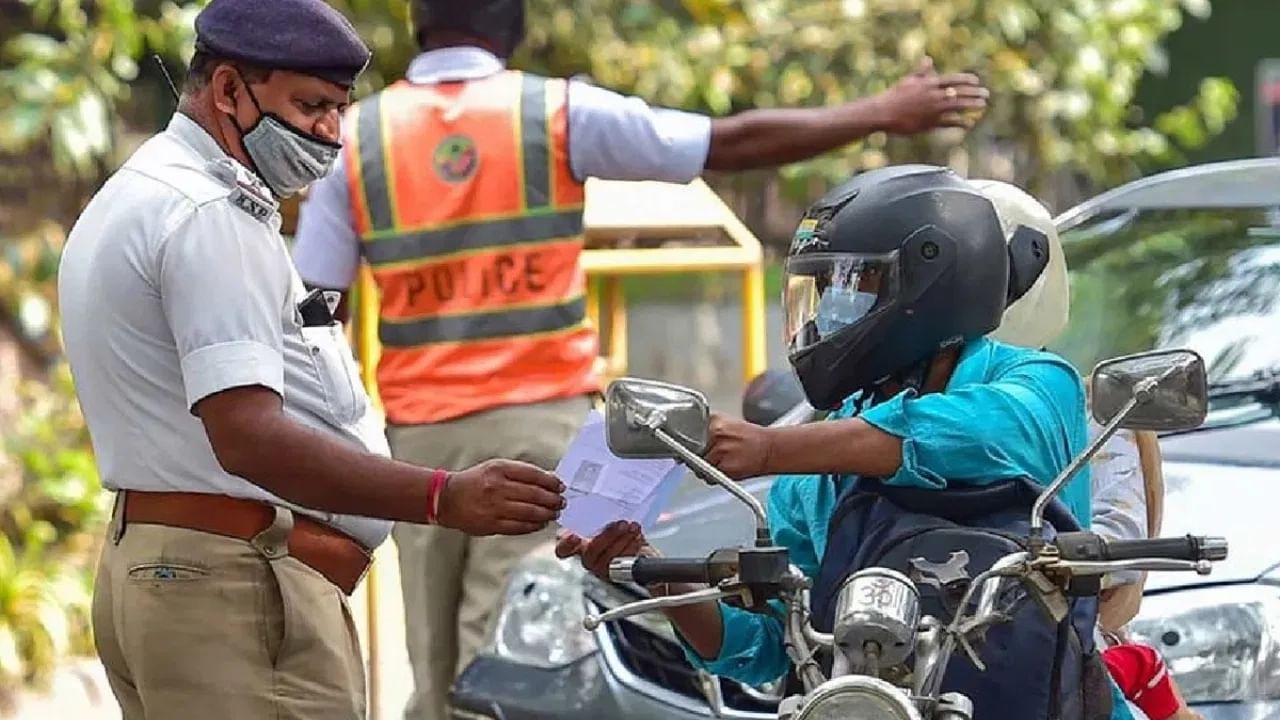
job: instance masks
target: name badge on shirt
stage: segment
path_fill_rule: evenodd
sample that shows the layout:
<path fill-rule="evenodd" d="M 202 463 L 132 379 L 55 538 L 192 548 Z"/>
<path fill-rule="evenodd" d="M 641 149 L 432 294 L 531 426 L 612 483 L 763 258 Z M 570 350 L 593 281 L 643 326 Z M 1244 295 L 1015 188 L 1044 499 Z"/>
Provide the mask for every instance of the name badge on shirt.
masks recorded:
<path fill-rule="evenodd" d="M 224 157 L 207 162 L 206 170 L 214 177 L 231 189 L 228 198 L 233 205 L 266 225 L 280 206 L 272 196 L 268 188 L 245 168 L 229 158 Z"/>
<path fill-rule="evenodd" d="M 267 223 L 275 210 L 274 203 L 248 189 L 244 185 L 237 183 L 237 187 L 232 192 L 229 197 L 232 204 L 249 214 L 260 222 Z"/>

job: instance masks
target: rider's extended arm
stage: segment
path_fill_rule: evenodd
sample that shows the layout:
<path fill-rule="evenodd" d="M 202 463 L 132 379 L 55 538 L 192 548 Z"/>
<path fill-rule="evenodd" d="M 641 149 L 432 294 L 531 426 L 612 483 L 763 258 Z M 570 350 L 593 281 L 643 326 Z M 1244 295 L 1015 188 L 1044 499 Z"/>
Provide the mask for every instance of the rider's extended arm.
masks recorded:
<path fill-rule="evenodd" d="M 692 606 L 700 612 L 685 618 L 685 622 L 677 622 L 673 609 L 668 615 L 687 644 L 686 655 L 692 664 L 718 676 L 727 677 L 751 685 L 758 685 L 775 680 L 787 672 L 789 661 L 785 653 L 783 627 L 781 622 L 773 617 L 753 613 L 719 603 L 715 605 Z M 720 630 L 719 652 L 712 658 L 703 657 L 703 650 L 696 649 L 693 638 L 687 636 L 689 629 L 710 638 L 710 627 Z M 769 603 L 780 616 L 785 616 L 785 608 L 779 601 Z"/>
<path fill-rule="evenodd" d="M 950 483 L 985 484 L 1002 479 L 1028 477 L 1047 483 L 1075 452 L 1083 448 L 1086 439 L 1084 393 L 1079 376 L 1069 364 L 1053 355 L 1038 353 L 1003 371 L 990 382 L 976 382 L 921 396 L 906 392 L 864 411 L 859 418 L 772 429 L 768 467 L 770 473 L 821 472 L 886 478 L 887 484 L 942 489 Z M 1087 475 L 1083 472 L 1068 488 L 1084 488 L 1084 493 L 1064 493 L 1064 499 L 1080 521 L 1087 522 L 1089 514 Z"/>

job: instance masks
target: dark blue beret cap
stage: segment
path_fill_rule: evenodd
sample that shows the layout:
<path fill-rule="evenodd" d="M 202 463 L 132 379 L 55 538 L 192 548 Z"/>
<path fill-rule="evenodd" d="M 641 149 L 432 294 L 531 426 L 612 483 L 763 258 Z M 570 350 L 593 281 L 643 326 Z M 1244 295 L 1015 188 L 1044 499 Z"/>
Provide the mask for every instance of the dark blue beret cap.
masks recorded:
<path fill-rule="evenodd" d="M 347 19 L 323 0 L 212 0 L 197 16 L 195 23 L 197 50 L 222 58 L 238 61 L 268 70 L 289 70 L 318 77 L 349 88 L 368 63 L 371 54 Z"/>

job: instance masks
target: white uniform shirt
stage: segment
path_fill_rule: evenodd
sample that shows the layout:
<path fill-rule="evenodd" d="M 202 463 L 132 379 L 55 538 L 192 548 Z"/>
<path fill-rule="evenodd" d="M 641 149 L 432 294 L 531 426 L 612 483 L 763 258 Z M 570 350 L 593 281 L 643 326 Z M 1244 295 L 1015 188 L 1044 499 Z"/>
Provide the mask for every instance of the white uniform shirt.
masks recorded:
<path fill-rule="evenodd" d="M 374 453 L 389 455 L 381 422 L 373 413 L 341 326 L 303 328 L 297 306 L 305 291 L 279 232 L 280 217 L 268 191 L 248 170 L 225 154 L 205 129 L 177 113 L 166 130 L 147 141 L 93 198 L 70 233 L 59 271 L 59 298 L 66 349 L 104 486 L 112 490 L 181 491 L 228 495 L 298 508 L 221 468 L 192 406 L 209 395 L 234 387 L 261 385 L 281 394 L 289 417 Z M 372 550 L 387 537 L 390 522 L 304 511 L 338 528 Z"/>
<path fill-rule="evenodd" d="M 711 120 L 706 116 L 669 109 L 653 108 L 639 98 L 625 96 L 573 79 L 568 84 L 568 141 L 571 169 L 578 180 L 594 177 L 609 180 L 647 180 L 687 184 L 703 172 L 710 142 Z M 301 209 L 293 256 L 302 277 L 315 286 L 344 289 L 352 284 L 360 259 L 360 244 L 353 226 L 344 160 L 340 159 L 329 176 L 313 184 Z M 478 47 L 455 47 L 429 51 L 417 56 L 408 69 L 407 80 L 419 84 L 484 78 L 504 70 L 503 62 L 491 53 Z"/>
<path fill-rule="evenodd" d="M 1112 436 L 1092 459 L 1091 471 L 1092 487 L 1092 530 L 1107 539 L 1146 539 L 1148 535 L 1145 482 L 1138 448 L 1132 431 L 1121 429 Z M 1143 575 L 1138 571 L 1123 571 L 1108 575 L 1104 582 L 1108 587 L 1130 584 L 1138 581 Z M 1097 436 L 1101 431 L 1101 426 L 1089 419 L 1090 438 Z"/>

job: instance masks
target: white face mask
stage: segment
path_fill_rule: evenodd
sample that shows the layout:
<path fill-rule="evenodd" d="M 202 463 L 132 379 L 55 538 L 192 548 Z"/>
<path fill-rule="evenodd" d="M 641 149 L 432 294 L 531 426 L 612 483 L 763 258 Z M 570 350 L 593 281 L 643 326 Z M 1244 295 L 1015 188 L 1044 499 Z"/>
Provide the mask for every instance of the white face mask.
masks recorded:
<path fill-rule="evenodd" d="M 277 114 L 263 111 L 247 82 L 243 82 L 247 93 L 260 114 L 259 120 L 248 131 L 240 130 L 242 142 L 256 172 L 277 198 L 290 197 L 329 173 L 342 147 L 341 143 L 334 143 L 304 132 L 286 122 Z"/>
<path fill-rule="evenodd" d="M 826 289 L 819 299 L 814 321 L 817 327 L 820 337 L 824 338 L 859 320 L 870 311 L 875 304 L 877 297 L 876 293 L 857 291 L 832 286 Z"/>

